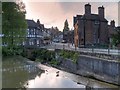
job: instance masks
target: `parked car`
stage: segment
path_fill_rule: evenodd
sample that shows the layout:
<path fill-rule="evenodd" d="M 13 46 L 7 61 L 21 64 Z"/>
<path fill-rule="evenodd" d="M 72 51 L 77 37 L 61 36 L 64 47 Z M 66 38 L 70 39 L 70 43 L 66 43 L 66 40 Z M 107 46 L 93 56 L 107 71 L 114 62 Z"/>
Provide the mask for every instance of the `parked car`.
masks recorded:
<path fill-rule="evenodd" d="M 61 43 L 68 43 L 64 40 L 63 39 Z"/>
<path fill-rule="evenodd" d="M 59 43 L 59 40 L 58 39 L 54 39 L 53 42 L 58 43 Z"/>

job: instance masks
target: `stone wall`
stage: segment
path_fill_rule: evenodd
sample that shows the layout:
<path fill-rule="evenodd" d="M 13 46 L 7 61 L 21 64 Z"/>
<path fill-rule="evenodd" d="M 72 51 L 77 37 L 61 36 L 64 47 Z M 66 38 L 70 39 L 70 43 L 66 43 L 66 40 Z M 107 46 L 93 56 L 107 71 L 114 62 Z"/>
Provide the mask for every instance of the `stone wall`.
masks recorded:
<path fill-rule="evenodd" d="M 75 63 L 71 60 L 70 59 L 66 59 L 60 58 L 61 62 L 61 66 L 60 64 L 61 67 L 66 69 L 66 70 L 70 72 L 75 73 L 77 72 L 77 68 L 76 65 L 77 67 L 76 63 Z"/>
<path fill-rule="evenodd" d="M 94 57 L 80 56 L 78 61 L 77 64 L 78 62 L 77 66 L 78 70 L 77 70 L 78 72 L 76 73 L 81 74 L 83 73 L 84 75 L 88 76 L 92 76 L 98 79 L 108 82 L 116 84 L 119 84 L 120 86 L 120 62 L 111 60 L 101 59 L 95 57 L 93 58 Z M 79 71 L 82 71 L 82 73 L 81 72 Z"/>
<path fill-rule="evenodd" d="M 102 59 L 90 56 L 80 55 L 79 59 L 78 59 L 77 63 L 75 63 L 68 59 L 63 59 L 62 57 L 61 62 L 62 60 L 61 65 L 61 67 L 65 68 L 68 71 L 81 75 L 89 77 L 93 77 L 100 80 L 111 83 L 120 85 L 120 63 L 119 61 L 111 60 Z"/>

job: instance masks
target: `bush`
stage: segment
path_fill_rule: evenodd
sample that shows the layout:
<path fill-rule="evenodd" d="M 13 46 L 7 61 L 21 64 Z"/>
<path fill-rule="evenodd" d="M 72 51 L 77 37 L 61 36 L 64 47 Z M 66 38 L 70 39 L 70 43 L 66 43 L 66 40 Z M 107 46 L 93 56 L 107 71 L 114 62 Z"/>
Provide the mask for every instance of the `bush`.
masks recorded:
<path fill-rule="evenodd" d="M 52 65 L 58 65 L 59 63 L 57 60 L 53 59 L 50 61 L 51 66 Z"/>
<path fill-rule="evenodd" d="M 61 57 L 65 58 L 70 59 L 74 62 L 76 63 L 79 56 L 80 55 L 76 52 L 69 51 L 61 50 L 59 54 Z"/>
<path fill-rule="evenodd" d="M 33 55 L 35 55 L 37 61 L 44 62 L 42 63 L 49 62 L 55 59 L 55 52 L 54 51 L 50 51 L 45 49 L 41 49 L 36 51 L 35 52 L 34 50 Z"/>
<path fill-rule="evenodd" d="M 2 49 L 2 56 L 9 56 L 18 55 L 22 55 L 23 53 L 23 49 L 24 51 L 23 47 L 19 46 L 6 46 L 8 47 L 3 46 Z"/>

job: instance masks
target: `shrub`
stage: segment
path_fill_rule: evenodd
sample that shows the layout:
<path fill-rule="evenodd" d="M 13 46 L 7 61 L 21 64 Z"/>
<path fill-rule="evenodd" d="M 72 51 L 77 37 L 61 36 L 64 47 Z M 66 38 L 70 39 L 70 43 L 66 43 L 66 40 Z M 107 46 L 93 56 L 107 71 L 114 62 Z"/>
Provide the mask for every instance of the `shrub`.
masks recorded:
<path fill-rule="evenodd" d="M 61 50 L 59 54 L 61 57 L 71 59 L 72 61 L 76 63 L 79 56 L 80 55 L 76 52 L 69 51 Z"/>
<path fill-rule="evenodd" d="M 54 51 L 50 51 L 45 49 L 41 49 L 36 51 L 35 52 L 34 50 L 33 55 L 35 54 L 37 56 L 35 56 L 37 61 L 44 62 L 42 63 L 49 62 L 50 62 L 55 59 L 55 52 Z"/>

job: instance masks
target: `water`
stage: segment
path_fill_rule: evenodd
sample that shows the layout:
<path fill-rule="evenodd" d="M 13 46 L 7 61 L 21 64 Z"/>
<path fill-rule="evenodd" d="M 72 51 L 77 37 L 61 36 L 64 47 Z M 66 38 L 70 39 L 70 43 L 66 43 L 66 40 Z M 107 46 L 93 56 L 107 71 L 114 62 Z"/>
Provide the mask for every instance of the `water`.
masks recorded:
<path fill-rule="evenodd" d="M 10 57 L 3 60 L 3 64 L 2 75 L 3 73 L 2 82 L 3 88 L 86 88 L 86 86 L 90 88 L 90 87 L 95 88 L 115 88 L 116 86 L 105 83 L 98 81 L 83 77 L 73 74 L 60 70 L 56 69 L 52 67 L 43 65 L 38 63 L 36 68 L 32 61 L 31 63 L 26 63 L 26 60 L 23 59 L 25 58 L 19 57 L 14 57 L 10 58 Z"/>

